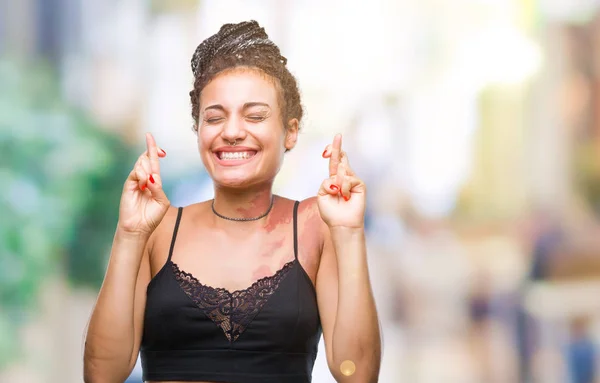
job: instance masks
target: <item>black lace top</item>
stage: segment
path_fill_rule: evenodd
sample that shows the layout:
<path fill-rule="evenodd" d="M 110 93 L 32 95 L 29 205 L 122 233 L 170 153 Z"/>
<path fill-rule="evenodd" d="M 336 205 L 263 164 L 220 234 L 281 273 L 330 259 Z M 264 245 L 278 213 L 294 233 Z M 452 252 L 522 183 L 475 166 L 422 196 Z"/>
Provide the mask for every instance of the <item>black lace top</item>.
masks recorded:
<path fill-rule="evenodd" d="M 297 259 L 297 215 L 298 201 L 293 210 L 294 234 L 294 258 L 273 275 L 259 280 L 246 289 L 231 292 L 223 288 L 214 288 L 203 284 L 191 274 L 182 270 L 171 259 L 182 210 L 179 209 L 168 259 L 165 265 L 152 280 L 148 287 L 141 352 L 144 380 L 159 381 L 210 381 L 236 383 L 310 382 L 321 331 L 315 291 L 312 282 Z"/>

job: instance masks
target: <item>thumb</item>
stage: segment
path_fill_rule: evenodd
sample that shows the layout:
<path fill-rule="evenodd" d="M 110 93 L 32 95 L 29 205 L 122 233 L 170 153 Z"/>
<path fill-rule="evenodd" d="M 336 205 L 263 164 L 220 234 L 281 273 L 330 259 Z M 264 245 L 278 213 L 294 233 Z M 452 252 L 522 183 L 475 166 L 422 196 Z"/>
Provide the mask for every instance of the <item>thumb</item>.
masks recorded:
<path fill-rule="evenodd" d="M 168 199 L 163 189 L 162 184 L 162 180 L 159 174 L 153 172 L 149 177 L 147 184 L 148 190 L 151 192 L 152 196 L 160 205 L 167 206 L 170 204 Z"/>

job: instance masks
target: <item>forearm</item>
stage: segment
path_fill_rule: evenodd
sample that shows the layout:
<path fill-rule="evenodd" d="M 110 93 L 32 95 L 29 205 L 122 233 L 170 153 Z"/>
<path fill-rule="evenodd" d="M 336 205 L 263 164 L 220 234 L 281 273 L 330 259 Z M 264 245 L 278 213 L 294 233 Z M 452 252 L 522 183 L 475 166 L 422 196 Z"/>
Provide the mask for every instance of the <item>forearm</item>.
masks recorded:
<path fill-rule="evenodd" d="M 339 375 L 340 381 L 368 383 L 376 381 L 379 371 L 381 351 L 379 323 L 369 277 L 364 229 L 332 228 L 331 233 L 333 245 L 337 255 L 338 273 L 338 299 L 336 319 L 332 339 L 332 353 L 334 366 L 339 366 L 345 361 L 352 361 L 356 367 L 356 372 L 351 376 Z"/>
<path fill-rule="evenodd" d="M 134 305 L 135 289 L 141 261 L 148 238 L 147 236 L 139 236 L 129 235 L 117 230 L 114 240 L 106 275 L 91 317 L 86 337 L 84 361 L 84 369 L 86 377 L 91 381 L 117 380 L 123 375 L 128 374 L 133 351 L 135 331 L 134 324 Z"/>

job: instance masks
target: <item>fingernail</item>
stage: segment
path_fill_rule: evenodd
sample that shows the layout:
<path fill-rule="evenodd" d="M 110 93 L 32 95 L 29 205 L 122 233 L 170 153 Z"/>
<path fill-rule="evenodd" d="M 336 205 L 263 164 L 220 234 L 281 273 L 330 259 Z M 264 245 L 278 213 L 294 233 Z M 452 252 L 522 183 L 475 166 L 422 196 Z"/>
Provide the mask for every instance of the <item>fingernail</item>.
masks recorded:
<path fill-rule="evenodd" d="M 149 178 L 150 182 L 154 184 L 155 182 L 155 181 L 152 175 L 150 175 Z"/>
<path fill-rule="evenodd" d="M 347 201 L 351 198 L 348 196 L 349 197 L 343 196 L 343 198 L 346 202 Z"/>
<path fill-rule="evenodd" d="M 147 187 L 147 185 L 143 185 L 140 189 L 142 191 L 144 191 Z"/>
<path fill-rule="evenodd" d="M 339 190 L 339 187 L 336 185 L 332 184 L 331 186 L 330 184 L 330 189 L 335 191 Z"/>
<path fill-rule="evenodd" d="M 323 158 L 325 158 L 325 156 L 327 153 L 327 149 L 325 149 L 322 155 Z"/>
<path fill-rule="evenodd" d="M 161 149 L 162 152 L 165 156 L 167 154 L 165 150 L 163 149 Z"/>

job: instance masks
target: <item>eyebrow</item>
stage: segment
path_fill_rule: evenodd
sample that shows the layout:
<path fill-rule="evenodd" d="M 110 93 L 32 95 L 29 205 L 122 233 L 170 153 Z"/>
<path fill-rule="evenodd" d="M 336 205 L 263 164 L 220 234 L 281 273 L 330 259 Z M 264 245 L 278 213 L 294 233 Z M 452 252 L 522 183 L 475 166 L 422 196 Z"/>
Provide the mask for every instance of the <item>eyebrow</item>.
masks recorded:
<path fill-rule="evenodd" d="M 243 105 L 243 109 L 247 109 L 252 107 L 261 106 L 265 107 L 270 108 L 269 104 L 261 102 L 248 102 Z M 213 109 L 214 110 L 225 111 L 225 109 L 222 105 L 218 104 L 214 104 L 207 107 L 203 110 L 205 111 Z"/>

